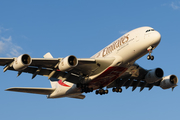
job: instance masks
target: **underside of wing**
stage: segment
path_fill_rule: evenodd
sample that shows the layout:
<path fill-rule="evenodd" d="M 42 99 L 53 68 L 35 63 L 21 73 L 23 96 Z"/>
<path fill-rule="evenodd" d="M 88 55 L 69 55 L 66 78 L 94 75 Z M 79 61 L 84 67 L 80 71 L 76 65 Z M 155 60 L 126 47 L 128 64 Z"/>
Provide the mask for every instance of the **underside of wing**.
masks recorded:
<path fill-rule="evenodd" d="M 117 88 L 121 88 L 123 85 L 127 90 L 127 88 L 132 87 L 132 91 L 133 91 L 138 87 L 140 87 L 140 91 L 141 91 L 145 88 L 149 88 L 150 91 L 153 87 L 154 86 L 160 86 L 160 81 L 152 83 L 147 83 L 145 79 L 145 77 L 147 74 L 149 70 L 146 70 L 141 67 L 137 64 L 132 65 L 120 78 L 119 78 L 113 82 L 109 85 L 106 87 L 110 88 L 114 88 L 113 87 Z"/>
<path fill-rule="evenodd" d="M 111 57 L 109 58 L 96 58 L 94 59 L 90 58 L 82 59 L 78 59 L 79 63 L 76 67 L 71 70 L 70 72 L 78 74 L 80 73 L 85 75 L 88 76 L 94 75 L 98 73 L 99 73 L 104 70 L 112 64 L 115 58 L 111 58 Z"/>
<path fill-rule="evenodd" d="M 3 66 L 4 66 L 14 61 L 14 58 L 0 58 L 0 65 Z"/>
<path fill-rule="evenodd" d="M 39 94 L 48 95 L 52 93 L 55 89 L 56 88 L 35 88 L 21 87 L 12 87 L 14 88 L 9 88 L 5 90 L 8 91 L 20 92 L 29 93 Z"/>

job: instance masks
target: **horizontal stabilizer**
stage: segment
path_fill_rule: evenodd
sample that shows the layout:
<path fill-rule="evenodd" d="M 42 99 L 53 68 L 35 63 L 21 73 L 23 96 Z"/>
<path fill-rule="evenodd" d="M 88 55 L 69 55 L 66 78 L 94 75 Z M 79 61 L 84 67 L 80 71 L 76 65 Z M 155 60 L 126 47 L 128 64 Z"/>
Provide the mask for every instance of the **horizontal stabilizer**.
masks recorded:
<path fill-rule="evenodd" d="M 52 93 L 55 89 L 56 88 L 35 88 L 21 87 L 12 87 L 14 88 L 9 88 L 5 90 L 8 91 L 21 92 L 30 93 L 39 94 L 48 95 Z"/>
<path fill-rule="evenodd" d="M 79 95 L 75 96 L 71 96 L 68 98 L 73 98 L 80 99 L 84 99 L 85 97 L 85 95 Z"/>

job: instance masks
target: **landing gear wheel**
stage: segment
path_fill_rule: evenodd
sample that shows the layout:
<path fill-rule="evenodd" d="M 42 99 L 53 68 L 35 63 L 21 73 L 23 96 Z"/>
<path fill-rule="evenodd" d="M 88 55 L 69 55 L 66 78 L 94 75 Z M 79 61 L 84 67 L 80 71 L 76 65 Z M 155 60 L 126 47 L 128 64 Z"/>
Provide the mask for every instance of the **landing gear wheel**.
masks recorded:
<path fill-rule="evenodd" d="M 116 90 L 115 89 L 117 88 L 113 88 L 112 91 L 115 92 Z"/>
<path fill-rule="evenodd" d="M 122 92 L 122 88 L 119 88 L 119 92 L 121 93 Z"/>
<path fill-rule="evenodd" d="M 154 56 L 151 56 L 151 60 L 154 60 Z"/>
<path fill-rule="evenodd" d="M 149 51 L 149 55 L 147 57 L 148 60 L 154 60 L 154 56 L 152 55 L 151 55 L 153 48 L 153 46 L 150 46 L 147 50 Z"/>
<path fill-rule="evenodd" d="M 114 89 L 116 90 L 114 91 L 119 92 L 119 89 L 117 88 Z"/>
<path fill-rule="evenodd" d="M 149 56 L 148 54 L 147 59 L 150 60 L 151 58 L 150 54 Z"/>
<path fill-rule="evenodd" d="M 105 94 L 108 94 L 108 90 L 105 90 Z"/>
<path fill-rule="evenodd" d="M 148 55 L 147 58 L 149 60 L 154 60 L 154 56 L 152 56 Z"/>
<path fill-rule="evenodd" d="M 98 90 L 97 89 L 95 93 L 96 95 L 100 94 L 101 95 L 108 94 L 108 90 L 107 89 L 105 90 L 101 88 Z"/>
<path fill-rule="evenodd" d="M 112 91 L 114 92 L 116 92 L 119 93 L 117 92 L 121 93 L 122 92 L 122 88 L 113 88 Z"/>
<path fill-rule="evenodd" d="M 100 94 L 99 93 L 99 90 L 96 90 L 96 95 Z"/>
<path fill-rule="evenodd" d="M 88 86 L 89 85 L 81 84 L 76 84 L 76 87 L 80 89 L 81 93 L 86 92 L 84 93 L 88 93 L 93 92 L 93 88 Z"/>

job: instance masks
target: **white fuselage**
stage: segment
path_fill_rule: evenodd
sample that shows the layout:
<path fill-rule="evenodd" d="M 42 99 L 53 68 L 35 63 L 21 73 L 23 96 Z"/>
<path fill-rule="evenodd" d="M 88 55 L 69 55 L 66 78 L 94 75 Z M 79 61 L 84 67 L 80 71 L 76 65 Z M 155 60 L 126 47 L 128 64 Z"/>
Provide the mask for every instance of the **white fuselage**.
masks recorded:
<path fill-rule="evenodd" d="M 107 58 L 105 57 L 115 58 L 111 65 L 107 68 L 103 70 L 99 73 L 95 75 L 88 77 L 92 80 L 89 82 L 89 86 L 93 87 L 93 89 L 97 89 L 100 87 L 104 87 L 111 83 L 123 74 L 136 60 L 148 53 L 148 49 L 151 45 L 151 47 L 156 48 L 159 43 L 161 39 L 161 36 L 159 32 L 150 27 L 140 27 L 129 32 L 124 35 L 116 40 L 106 47 L 91 57 L 92 58 Z M 56 93 L 54 93 L 54 97 L 63 97 L 67 96 L 67 97 L 73 94 L 77 94 L 81 92 L 80 91 L 76 86 L 77 85 L 64 81 L 66 82 L 63 82 L 71 87 L 66 87 L 62 86 L 57 88 Z M 53 95 L 49 96 L 53 98 Z M 113 74 L 111 73 L 114 72 Z M 103 83 L 101 84 L 98 83 Z"/>
<path fill-rule="evenodd" d="M 92 58 L 103 57 L 111 57 L 118 56 L 122 57 L 124 63 L 129 63 L 134 61 L 138 59 L 148 53 L 147 49 L 149 46 L 153 46 L 154 48 L 159 44 L 161 37 L 160 33 L 154 30 L 155 31 L 150 31 L 146 32 L 147 30 L 151 30 L 154 28 L 148 27 L 142 27 L 133 30 L 127 33 L 113 42 L 109 45 L 97 53 L 93 56 L 92 57 Z"/>

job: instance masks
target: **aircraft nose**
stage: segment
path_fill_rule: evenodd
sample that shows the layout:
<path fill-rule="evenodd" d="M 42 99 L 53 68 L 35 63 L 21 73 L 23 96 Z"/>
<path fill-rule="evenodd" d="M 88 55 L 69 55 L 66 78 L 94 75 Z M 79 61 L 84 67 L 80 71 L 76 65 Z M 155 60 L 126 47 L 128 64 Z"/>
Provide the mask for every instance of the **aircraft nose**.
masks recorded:
<path fill-rule="evenodd" d="M 157 31 L 155 31 L 152 35 L 153 39 L 152 44 L 155 48 L 160 42 L 161 40 L 161 34 Z"/>

